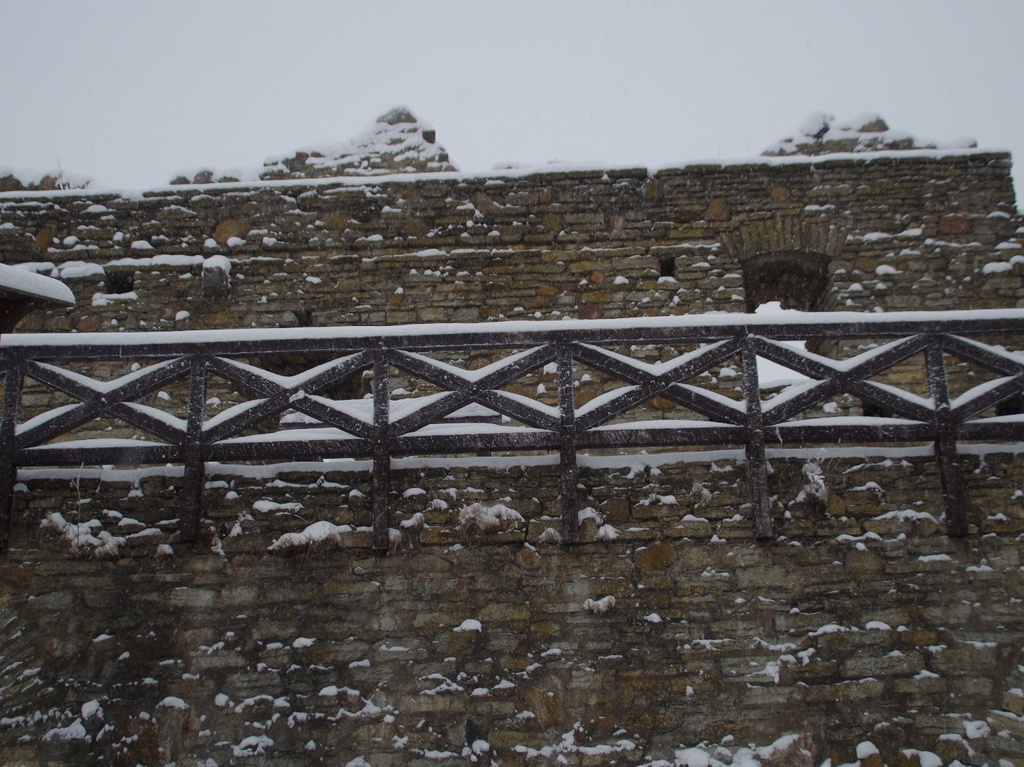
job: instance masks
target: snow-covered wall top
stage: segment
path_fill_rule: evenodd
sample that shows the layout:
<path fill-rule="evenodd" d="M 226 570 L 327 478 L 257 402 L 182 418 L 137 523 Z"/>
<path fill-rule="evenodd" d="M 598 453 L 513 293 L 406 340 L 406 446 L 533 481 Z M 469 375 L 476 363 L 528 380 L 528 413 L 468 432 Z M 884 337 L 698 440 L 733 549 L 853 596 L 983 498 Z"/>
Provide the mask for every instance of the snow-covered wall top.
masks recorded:
<path fill-rule="evenodd" d="M 250 183 L 262 180 L 354 177 L 457 172 L 458 168 L 450 161 L 448 151 L 438 144 L 434 128 L 414 115 L 407 107 L 397 106 L 379 117 L 354 139 L 342 142 L 322 142 L 301 147 L 292 154 L 271 157 L 260 166 L 184 170 L 169 182 L 174 185 L 242 182 Z M 891 129 L 883 118 L 875 112 L 865 112 L 846 120 L 838 120 L 832 115 L 818 111 L 808 115 L 793 134 L 784 137 L 764 150 L 762 157 L 782 158 L 871 153 L 879 157 L 891 152 L 922 151 L 961 151 L 978 147 L 974 138 L 964 137 L 942 143 L 922 139 L 906 131 Z M 90 185 L 90 179 L 62 171 L 15 170 L 0 168 L 0 191 L 47 191 L 84 188 Z M 529 172 L 565 169 L 558 162 L 538 167 L 509 162 L 494 167 L 502 173 L 518 170 Z M 744 159 L 725 164 L 748 164 Z M 591 163 L 585 168 L 594 169 L 600 165 Z"/>
<path fill-rule="evenodd" d="M 66 173 L 62 170 L 41 171 L 28 169 L 19 169 L 0 167 L 0 192 L 41 191 L 45 192 L 58 190 L 83 189 L 90 186 L 91 180 L 84 176 Z"/>
<path fill-rule="evenodd" d="M 22 327 L 52 330 L 242 327 L 610 317 L 746 310 L 777 300 L 791 308 L 893 310 L 1015 307 L 1024 297 L 1020 282 L 1024 260 L 1008 155 L 974 150 L 838 154 L 671 168 L 518 170 L 479 176 L 445 173 L 191 185 L 130 194 L 84 190 L 0 194 L 0 260 L 63 279 L 76 291 L 78 309 L 38 317 Z M 214 255 L 231 264 L 231 271 L 202 267 Z M 805 254 L 801 264 L 779 262 L 788 253 Z M 189 273 L 198 280 L 168 279 L 167 275 Z M 216 290 L 206 281 L 223 272 Z"/>

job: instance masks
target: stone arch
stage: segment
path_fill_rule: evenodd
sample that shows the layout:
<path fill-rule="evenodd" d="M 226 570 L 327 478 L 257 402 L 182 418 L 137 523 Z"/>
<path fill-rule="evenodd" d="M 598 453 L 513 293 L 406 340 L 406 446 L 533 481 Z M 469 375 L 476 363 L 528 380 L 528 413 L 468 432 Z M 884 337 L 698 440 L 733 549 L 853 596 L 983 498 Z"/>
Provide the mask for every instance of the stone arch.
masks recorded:
<path fill-rule="evenodd" d="M 795 309 L 803 311 L 813 311 L 819 308 L 826 291 L 829 275 L 828 268 L 831 260 L 827 255 L 808 251 L 789 250 L 764 253 L 759 253 L 741 261 L 747 311 L 752 314 L 759 305 L 778 300 L 783 309 Z"/>
<path fill-rule="evenodd" d="M 779 301 L 783 307 L 811 311 L 824 308 L 823 301 L 827 295 L 831 276 L 830 264 L 841 256 L 846 238 L 846 230 L 835 222 L 818 219 L 807 220 L 793 216 L 780 216 L 771 219 L 746 225 L 724 237 L 724 245 L 735 257 L 742 271 L 747 311 L 752 312 L 759 306 L 770 301 Z"/>

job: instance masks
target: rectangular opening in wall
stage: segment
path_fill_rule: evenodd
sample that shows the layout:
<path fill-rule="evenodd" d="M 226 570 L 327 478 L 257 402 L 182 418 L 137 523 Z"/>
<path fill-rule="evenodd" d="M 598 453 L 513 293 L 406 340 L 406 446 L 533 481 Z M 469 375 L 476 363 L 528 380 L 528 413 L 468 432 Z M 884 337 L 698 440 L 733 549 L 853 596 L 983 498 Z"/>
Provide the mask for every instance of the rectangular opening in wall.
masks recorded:
<path fill-rule="evenodd" d="M 662 256 L 659 261 L 659 271 L 661 277 L 669 277 L 676 278 L 676 256 Z"/>
<path fill-rule="evenodd" d="M 107 270 L 105 274 L 106 287 L 109 294 L 126 294 L 134 291 L 134 272 L 123 270 Z"/>

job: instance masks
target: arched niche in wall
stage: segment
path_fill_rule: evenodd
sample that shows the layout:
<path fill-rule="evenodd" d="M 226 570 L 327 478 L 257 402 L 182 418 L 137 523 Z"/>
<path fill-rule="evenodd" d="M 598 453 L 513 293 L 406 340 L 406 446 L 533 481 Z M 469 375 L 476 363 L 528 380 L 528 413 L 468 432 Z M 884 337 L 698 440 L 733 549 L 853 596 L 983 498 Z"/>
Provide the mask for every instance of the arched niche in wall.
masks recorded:
<path fill-rule="evenodd" d="M 830 256 L 825 254 L 802 250 L 784 250 L 755 254 L 741 260 L 741 264 L 747 312 L 754 313 L 758 307 L 777 300 L 783 309 L 794 309 L 804 311 L 814 311 L 820 308 L 828 286 Z"/>
<path fill-rule="evenodd" d="M 826 297 L 830 295 L 831 264 L 842 257 L 847 235 L 844 225 L 833 217 L 785 215 L 747 224 L 722 235 L 724 250 L 734 258 L 742 272 L 747 312 L 754 312 L 757 307 L 777 300 L 783 308 L 809 311 L 830 309 Z"/>

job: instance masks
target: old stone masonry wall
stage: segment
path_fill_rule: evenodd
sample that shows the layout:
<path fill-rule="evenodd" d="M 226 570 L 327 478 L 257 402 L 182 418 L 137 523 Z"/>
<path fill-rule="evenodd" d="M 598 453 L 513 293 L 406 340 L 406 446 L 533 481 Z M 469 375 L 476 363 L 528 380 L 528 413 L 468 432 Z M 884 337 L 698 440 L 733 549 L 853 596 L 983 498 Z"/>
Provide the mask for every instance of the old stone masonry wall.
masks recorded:
<path fill-rule="evenodd" d="M 871 764 L 868 742 L 888 764 L 1014 764 L 1020 757 L 1024 697 L 1021 536 L 1024 528 L 1020 459 L 1010 453 L 973 454 L 965 467 L 977 509 L 968 538 L 950 539 L 941 521 L 932 458 L 919 452 L 831 459 L 824 487 L 805 455 L 772 456 L 780 535 L 774 543 L 756 542 L 744 512 L 745 476 L 734 455 L 690 462 L 678 456 L 596 459 L 582 469 L 584 543 L 568 549 L 556 543 L 558 467 L 542 457 L 481 469 L 468 460 L 401 462 L 394 523 L 401 532 L 389 557 L 371 557 L 365 519 L 370 476 L 352 465 L 277 471 L 225 467 L 210 474 L 203 512 L 219 535 L 194 551 L 176 544 L 164 512 L 178 503 L 175 478 L 160 470 L 26 475 L 11 550 L 2 564 L 3 638 L 1 755 L 5 764 L 364 764 L 642 765 L 697 764 L 794 765 Z M 309 541 L 313 524 L 330 526 L 331 535 Z"/>
<path fill-rule="evenodd" d="M 581 544 L 562 546 L 557 455 L 399 457 L 391 478 L 392 550 L 386 557 L 370 553 L 371 461 L 207 466 L 200 539 L 194 547 L 180 543 L 181 466 L 21 469 L 8 552 L 0 557 L 0 765 L 539 765 L 927 767 L 1024 764 L 1024 465 L 1017 445 L 960 445 L 969 534 L 949 538 L 932 446 L 870 446 L 769 448 L 772 541 L 755 540 L 742 450 L 581 454 L 578 480 Z M 663 169 L 567 169 L 180 186 L 138 194 L 75 191 L 0 194 L 0 260 L 58 277 L 73 288 L 79 305 L 30 315 L 18 331 L 114 331 L 617 317 L 753 310 L 767 301 L 809 310 L 879 311 L 1024 307 L 1024 250 L 1006 154 L 908 150 Z"/>
<path fill-rule="evenodd" d="M 27 330 L 101 330 L 366 324 L 572 317 L 591 318 L 747 310 L 787 293 L 794 308 L 873 310 L 942 309 L 1016 306 L 1020 298 L 1021 247 L 1008 156 L 981 152 L 940 155 L 907 152 L 890 155 L 766 160 L 756 164 L 660 169 L 584 170 L 480 176 L 449 174 L 182 187 L 135 195 L 89 192 L 0 194 L 0 253 L 5 262 L 27 264 L 63 279 L 76 291 L 77 309 L 34 318 Z M 220 280 L 214 272 L 225 265 L 216 255 L 228 258 L 231 272 Z"/>

